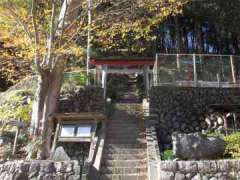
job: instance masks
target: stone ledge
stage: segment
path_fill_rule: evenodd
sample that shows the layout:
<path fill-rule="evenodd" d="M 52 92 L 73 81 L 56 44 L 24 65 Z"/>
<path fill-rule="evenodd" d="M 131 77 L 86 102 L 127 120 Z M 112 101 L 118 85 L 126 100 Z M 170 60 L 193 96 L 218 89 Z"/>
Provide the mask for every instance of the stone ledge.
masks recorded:
<path fill-rule="evenodd" d="M 159 164 L 159 170 L 160 174 L 159 176 L 159 180 L 195 180 L 202 179 L 206 180 L 210 179 L 211 180 L 224 179 L 228 180 L 229 179 L 240 179 L 240 160 L 204 160 L 202 161 L 160 161 Z"/>
<path fill-rule="evenodd" d="M 148 170 L 149 180 L 155 180 L 159 178 L 158 165 L 159 160 L 160 162 L 160 155 L 158 143 L 157 138 L 156 128 L 153 126 L 148 126 L 147 124 L 146 131 L 147 149 L 148 168 Z"/>
<path fill-rule="evenodd" d="M 22 161 L 9 161 L 2 164 L 0 164 L 0 179 L 11 179 L 18 180 L 39 179 L 49 179 L 53 180 L 57 179 L 70 180 L 75 180 L 79 179 L 80 175 L 81 169 L 78 162 L 76 161 L 70 161 L 56 162 L 45 160 L 40 160 L 26 161 L 20 160 Z"/>

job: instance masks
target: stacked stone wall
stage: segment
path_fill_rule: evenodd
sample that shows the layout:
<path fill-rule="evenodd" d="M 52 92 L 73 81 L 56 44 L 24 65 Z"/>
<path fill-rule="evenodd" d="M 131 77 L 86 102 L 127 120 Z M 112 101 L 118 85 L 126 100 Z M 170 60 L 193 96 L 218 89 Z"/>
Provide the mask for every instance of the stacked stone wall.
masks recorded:
<path fill-rule="evenodd" d="M 3 180 L 11 180 L 9 179 L 17 180 L 33 180 L 37 179 L 42 180 L 76 180 L 80 179 L 81 167 L 78 163 L 77 161 L 51 162 L 53 161 L 39 161 L 35 160 L 37 161 L 10 161 L 3 164 L 0 164 L 0 179 Z M 82 179 L 86 179 L 85 175 Z"/>
<path fill-rule="evenodd" d="M 217 161 L 211 160 L 213 161 L 162 161 L 159 163 L 159 167 L 160 173 L 159 180 L 236 180 L 240 179 L 240 161 L 236 160 L 215 160 Z"/>
<path fill-rule="evenodd" d="M 61 94 L 59 101 L 59 112 L 64 113 L 71 113 L 90 112 L 104 112 L 105 108 L 105 101 L 103 95 L 103 89 L 99 87 L 89 86 L 85 86 L 87 87 L 80 88 L 78 91 L 74 92 L 65 92 Z"/>
<path fill-rule="evenodd" d="M 240 92 L 239 88 L 203 88 L 181 87 L 153 87 L 150 93 L 150 110 L 157 111 L 159 118 L 159 124 L 157 127 L 158 137 L 160 144 L 160 149 L 166 149 L 170 148 L 172 139 L 171 140 L 171 136 L 173 132 L 185 133 L 200 132 L 208 128 L 205 119 L 209 111 L 209 106 L 213 104 L 239 104 L 239 100 Z"/>

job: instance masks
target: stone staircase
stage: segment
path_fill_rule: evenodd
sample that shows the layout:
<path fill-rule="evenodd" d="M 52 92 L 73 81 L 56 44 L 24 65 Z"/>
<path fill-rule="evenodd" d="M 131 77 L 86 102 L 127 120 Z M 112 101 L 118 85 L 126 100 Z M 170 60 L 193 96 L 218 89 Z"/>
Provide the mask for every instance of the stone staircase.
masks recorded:
<path fill-rule="evenodd" d="M 101 166 L 100 173 L 100 180 L 147 180 L 147 157 L 146 142 L 144 126 L 141 120 L 140 116 L 141 112 L 142 104 L 134 104 L 120 103 L 116 105 L 115 111 L 108 125 L 106 135 L 106 140 L 104 148 Z"/>
<path fill-rule="evenodd" d="M 139 95 L 137 91 L 138 87 L 137 86 L 137 77 L 133 76 L 129 76 L 128 83 L 125 90 L 124 91 L 122 97 L 120 101 L 120 103 L 141 103 L 141 99 L 139 99 Z"/>

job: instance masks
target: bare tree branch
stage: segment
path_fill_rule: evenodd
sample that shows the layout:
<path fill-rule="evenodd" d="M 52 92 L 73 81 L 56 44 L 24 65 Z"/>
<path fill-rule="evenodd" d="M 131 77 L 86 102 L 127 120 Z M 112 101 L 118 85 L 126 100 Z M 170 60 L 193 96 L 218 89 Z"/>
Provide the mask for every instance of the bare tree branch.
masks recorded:
<path fill-rule="evenodd" d="M 35 56 L 34 61 L 36 66 L 39 73 L 42 73 L 42 69 L 40 65 L 40 56 L 39 47 L 40 39 L 37 26 L 36 17 L 36 0 L 32 0 L 31 14 L 33 27 L 34 31 L 34 46 Z"/>
<path fill-rule="evenodd" d="M 49 69 L 52 64 L 52 60 L 51 62 L 52 56 L 53 47 L 55 35 L 55 26 L 56 10 L 56 1 L 54 0 L 52 0 L 52 13 L 50 23 L 50 32 L 48 40 L 48 47 L 47 47 L 48 49 L 46 61 L 47 67 L 48 65 Z"/>

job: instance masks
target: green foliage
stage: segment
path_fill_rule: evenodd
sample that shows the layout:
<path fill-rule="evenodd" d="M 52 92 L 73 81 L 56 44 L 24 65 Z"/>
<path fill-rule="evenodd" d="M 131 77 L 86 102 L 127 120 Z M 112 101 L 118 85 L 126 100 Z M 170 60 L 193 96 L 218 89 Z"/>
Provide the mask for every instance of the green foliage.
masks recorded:
<path fill-rule="evenodd" d="M 167 149 L 169 150 L 165 150 L 163 154 L 163 160 L 173 160 L 174 156 L 173 158 L 173 150 L 171 149 Z"/>
<path fill-rule="evenodd" d="M 153 46 L 156 40 L 156 36 L 155 32 L 157 31 L 159 24 L 169 17 L 173 15 L 181 13 L 183 7 L 189 0 L 172 0 L 167 3 L 163 0 L 144 0 L 124 1 L 112 0 L 111 3 L 103 3 L 99 4 L 99 2 L 95 1 L 97 9 L 93 9 L 93 14 L 94 20 L 92 24 L 93 32 L 93 47 L 97 49 L 97 48 L 101 47 L 108 50 L 106 54 L 109 55 L 119 54 L 118 50 L 122 49 L 126 49 L 128 51 L 128 55 L 142 55 L 146 56 L 146 53 L 150 51 L 152 54 Z"/>
<path fill-rule="evenodd" d="M 85 85 L 88 78 L 85 74 L 78 72 L 69 72 L 71 73 L 66 73 L 64 74 L 64 78 L 62 87 L 62 91 L 65 92 L 70 92 L 76 90 L 74 89 L 79 89 L 79 87 L 81 87 Z"/>
<path fill-rule="evenodd" d="M 16 157 L 21 158 L 25 157 L 26 154 L 25 151 L 21 151 L 24 149 L 28 142 L 28 138 L 29 136 L 27 131 L 25 130 L 27 129 L 22 129 L 18 137 L 17 146 L 16 150 L 17 150 L 15 155 L 13 157 L 12 155 L 13 145 L 15 137 L 15 132 L 13 131 L 2 131 L 1 133 L 1 137 L 3 141 L 3 145 L 0 148 L 0 158 L 6 159 L 10 158 L 14 158 Z"/>
<path fill-rule="evenodd" d="M 107 96 L 109 97 L 113 100 L 119 100 L 126 89 L 128 89 L 128 76 L 124 75 L 118 75 L 112 74 L 114 75 L 110 75 L 108 79 L 107 86 Z"/>
<path fill-rule="evenodd" d="M 33 97 L 33 93 L 30 91 L 15 91 L 15 93 L 11 94 L 7 100 L 2 104 L 0 106 L 0 120 L 13 120 L 20 119 L 24 121 L 28 121 L 31 119 L 32 101 Z"/>
<path fill-rule="evenodd" d="M 227 157 L 231 156 L 229 157 L 236 159 L 240 159 L 240 132 L 237 133 L 236 133 L 229 135 L 225 136 L 224 139 L 226 143 L 226 145 L 225 156 Z"/>
<path fill-rule="evenodd" d="M 29 135 L 27 131 L 24 131 L 22 130 L 18 137 L 18 146 L 22 147 L 26 145 L 27 144 L 29 139 Z"/>
<path fill-rule="evenodd" d="M 145 86 L 144 83 L 144 79 L 142 75 L 139 75 L 137 78 L 137 91 L 140 98 L 140 99 L 144 99 L 146 96 Z"/>
<path fill-rule="evenodd" d="M 1 148 L 1 158 L 5 160 L 11 157 L 12 155 L 12 147 L 11 143 L 9 143 L 7 144 L 2 147 Z"/>
<path fill-rule="evenodd" d="M 27 157 L 28 159 L 35 158 L 33 159 L 37 158 L 37 154 L 42 147 L 43 147 L 43 142 L 41 138 L 40 137 L 38 138 L 32 139 L 23 149 L 26 153 L 27 151 L 28 157 Z"/>

